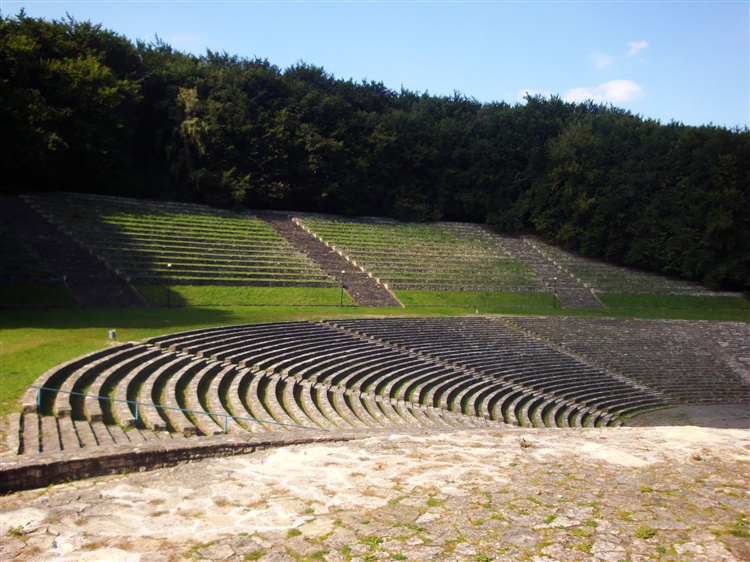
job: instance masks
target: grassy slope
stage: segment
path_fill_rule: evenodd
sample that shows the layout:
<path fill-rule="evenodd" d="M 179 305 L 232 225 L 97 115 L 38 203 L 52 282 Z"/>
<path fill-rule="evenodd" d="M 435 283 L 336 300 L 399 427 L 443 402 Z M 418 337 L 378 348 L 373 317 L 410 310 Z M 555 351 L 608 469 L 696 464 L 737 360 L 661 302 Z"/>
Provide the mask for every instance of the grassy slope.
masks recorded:
<path fill-rule="evenodd" d="M 552 293 L 540 292 L 502 292 L 480 291 L 441 291 L 419 290 L 396 290 L 394 292 L 400 301 L 407 307 L 417 306 L 421 307 L 430 306 L 445 306 L 479 308 L 499 308 L 511 306 L 530 307 L 544 307 L 551 306 L 552 300 Z"/>

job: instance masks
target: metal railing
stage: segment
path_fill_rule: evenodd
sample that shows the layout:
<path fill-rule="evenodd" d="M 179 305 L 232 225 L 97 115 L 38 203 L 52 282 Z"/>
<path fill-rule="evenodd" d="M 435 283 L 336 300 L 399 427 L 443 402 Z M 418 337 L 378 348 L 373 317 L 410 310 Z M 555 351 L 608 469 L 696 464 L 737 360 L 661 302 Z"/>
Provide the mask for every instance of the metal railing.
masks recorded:
<path fill-rule="evenodd" d="M 198 415 L 206 415 L 210 417 L 224 418 L 223 429 L 223 433 L 228 434 L 228 421 L 230 418 L 236 421 L 238 420 L 289 427 L 312 430 L 327 431 L 321 428 L 285 423 L 269 420 L 262 420 L 257 418 L 236 416 L 231 414 L 213 412 L 209 412 L 204 410 L 193 410 L 150 403 L 89 394 L 35 385 L 28 385 L 26 389 L 33 388 L 38 390 L 36 402 L 37 408 L 37 412 L 41 414 L 42 391 L 46 391 L 102 400 L 113 402 L 123 402 L 134 406 L 135 425 L 137 428 L 140 418 L 140 407 L 150 407 L 158 409 L 177 411 Z"/>

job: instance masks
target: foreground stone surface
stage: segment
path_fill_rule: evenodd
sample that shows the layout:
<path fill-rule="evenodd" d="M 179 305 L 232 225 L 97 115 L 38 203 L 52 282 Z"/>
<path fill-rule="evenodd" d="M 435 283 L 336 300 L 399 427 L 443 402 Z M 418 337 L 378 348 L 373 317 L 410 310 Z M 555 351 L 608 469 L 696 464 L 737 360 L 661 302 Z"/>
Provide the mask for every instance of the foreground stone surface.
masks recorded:
<path fill-rule="evenodd" d="M 104 477 L 2 496 L 0 560 L 37 561 L 290 560 L 364 561 L 369 560 L 530 560 L 535 561 L 750 560 L 748 509 L 750 505 L 750 433 L 744 425 L 724 427 L 670 426 L 564 430 L 546 429 L 472 430 L 437 433 L 380 435 L 347 442 L 289 446 L 241 456 L 207 460 L 149 472 Z"/>

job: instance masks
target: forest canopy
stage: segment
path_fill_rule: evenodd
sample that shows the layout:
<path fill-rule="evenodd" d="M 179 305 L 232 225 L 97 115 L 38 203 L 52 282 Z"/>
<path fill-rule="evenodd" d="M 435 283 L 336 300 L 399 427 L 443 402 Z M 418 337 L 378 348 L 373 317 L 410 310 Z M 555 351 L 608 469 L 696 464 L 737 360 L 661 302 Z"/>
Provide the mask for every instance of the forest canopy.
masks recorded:
<path fill-rule="evenodd" d="M 390 90 L 380 82 L 337 79 L 322 68 L 302 62 L 283 70 L 267 61 L 208 51 L 203 57 L 178 52 L 160 40 L 135 43 L 94 23 L 73 20 L 46 21 L 21 14 L 0 19 L 0 168 L 3 192 L 61 190 L 208 203 L 215 206 L 304 210 L 350 215 L 376 215 L 408 220 L 455 220 L 487 223 L 507 232 L 528 229 L 581 254 L 701 281 L 713 286 L 750 290 L 750 131 L 708 125 L 699 127 L 649 120 L 619 108 L 592 103 L 566 103 L 558 97 L 528 96 L 524 103 L 481 103 L 456 91 L 451 97 Z"/>

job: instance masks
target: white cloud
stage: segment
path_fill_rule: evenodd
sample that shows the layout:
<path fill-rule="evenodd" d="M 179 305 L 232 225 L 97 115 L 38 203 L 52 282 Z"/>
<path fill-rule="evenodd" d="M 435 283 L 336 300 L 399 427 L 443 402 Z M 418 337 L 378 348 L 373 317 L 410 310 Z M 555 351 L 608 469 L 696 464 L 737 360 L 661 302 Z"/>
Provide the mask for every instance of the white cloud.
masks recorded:
<path fill-rule="evenodd" d="M 205 52 L 207 43 L 203 37 L 190 34 L 173 34 L 164 39 L 165 43 L 177 50 L 201 55 Z"/>
<path fill-rule="evenodd" d="M 639 52 L 647 48 L 650 44 L 646 41 L 631 41 L 627 43 L 629 48 L 628 57 L 632 57 Z"/>
<path fill-rule="evenodd" d="M 643 88 L 638 84 L 630 80 L 612 80 L 593 88 L 587 87 L 579 87 L 568 90 L 562 97 L 565 101 L 576 103 L 591 100 L 597 103 L 607 103 L 618 104 L 628 102 L 636 99 L 642 96 L 643 92 Z"/>
<path fill-rule="evenodd" d="M 611 56 L 604 53 L 594 52 L 589 55 L 589 59 L 590 59 L 594 62 L 595 66 L 599 69 L 605 68 L 613 65 L 615 61 L 614 57 Z"/>

